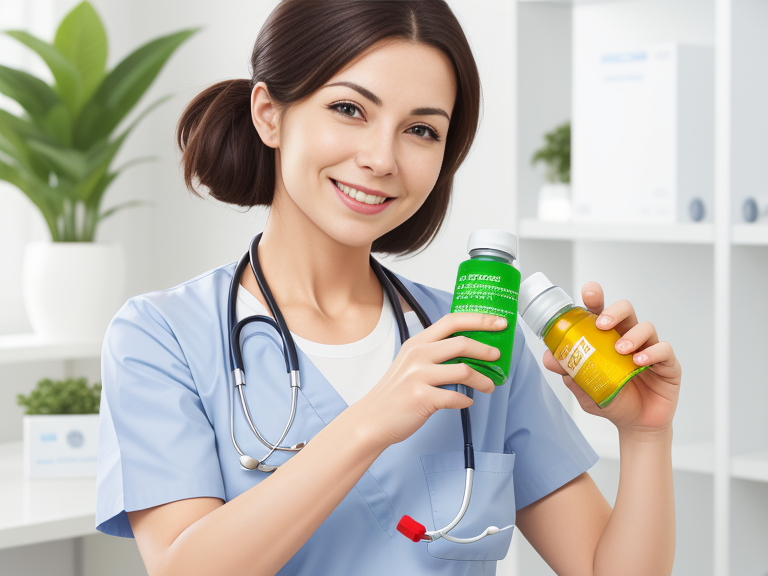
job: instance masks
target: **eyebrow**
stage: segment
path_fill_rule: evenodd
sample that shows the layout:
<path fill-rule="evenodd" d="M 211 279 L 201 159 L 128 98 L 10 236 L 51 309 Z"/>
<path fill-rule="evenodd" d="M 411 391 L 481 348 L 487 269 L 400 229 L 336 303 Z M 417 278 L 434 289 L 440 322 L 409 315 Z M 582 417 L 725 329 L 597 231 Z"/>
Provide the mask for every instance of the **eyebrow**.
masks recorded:
<path fill-rule="evenodd" d="M 323 88 L 335 86 L 346 86 L 356 91 L 369 100 L 378 106 L 382 106 L 382 100 L 365 88 L 352 82 L 346 81 L 341 81 L 336 83 L 326 84 Z M 410 115 L 442 115 L 450 121 L 450 116 L 443 110 L 439 108 L 425 107 L 412 109 Z"/>

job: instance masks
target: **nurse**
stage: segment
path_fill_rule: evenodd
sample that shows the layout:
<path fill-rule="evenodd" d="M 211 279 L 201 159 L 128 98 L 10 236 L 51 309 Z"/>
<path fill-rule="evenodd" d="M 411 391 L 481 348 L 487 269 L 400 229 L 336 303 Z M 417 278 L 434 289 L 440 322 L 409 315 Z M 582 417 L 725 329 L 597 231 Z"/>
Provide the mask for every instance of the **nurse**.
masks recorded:
<path fill-rule="evenodd" d="M 672 425 L 682 372 L 670 344 L 659 341 L 653 324 L 639 321 L 626 299 L 605 307 L 601 285 L 591 281 L 582 288 L 583 303 L 623 334 L 616 350 L 652 367 L 632 380 L 610 406 L 600 411 L 546 352 L 544 365 L 560 374 L 585 411 L 613 421 L 621 438 L 621 474 L 615 508 L 611 508 L 586 472 L 599 459 L 549 387 L 518 325 L 510 377 L 500 388 L 464 364 L 441 364 L 457 356 L 494 360 L 499 351 L 464 337 L 448 338 L 459 330 L 501 330 L 491 315 L 450 313 L 452 293 L 396 276 L 430 319 L 426 328 L 400 295 L 410 337 L 402 342 L 395 321 L 396 310 L 371 267 L 370 253 L 409 255 L 429 245 L 445 220 L 455 174 L 472 146 L 479 119 L 480 81 L 470 47 L 456 18 L 443 0 L 326 2 L 285 0 L 274 9 L 259 33 L 251 59 L 252 79 L 219 82 L 200 94 L 187 106 L 177 128 L 187 186 L 194 191 L 195 179 L 219 201 L 239 206 L 271 206 L 256 252 L 265 278 L 296 343 L 302 381 L 294 423 L 282 445 L 308 444 L 298 452 L 278 451 L 269 458 L 276 472 L 244 469 L 232 441 L 232 431 L 244 453 L 260 458 L 266 453 L 236 403 L 234 424 L 230 420 L 231 373 L 227 321 L 229 287 L 237 262 L 227 263 L 176 286 L 130 298 L 111 321 L 103 345 L 96 526 L 103 533 L 135 539 L 149 575 L 272 574 L 290 575 L 491 574 L 509 549 L 513 528 L 466 545 L 448 541 L 412 543 L 395 530 L 405 513 L 435 530 L 453 518 L 461 502 L 464 468 L 459 408 L 471 407 L 475 453 L 475 485 L 468 511 L 451 535 L 471 538 L 488 527 L 515 524 L 557 574 L 669 574 L 674 556 L 674 507 L 671 466 Z M 246 383 L 244 390 L 255 426 L 271 442 L 280 437 L 291 409 L 291 393 L 280 337 L 271 325 L 249 323 L 240 335 Z M 273 316 L 249 266 L 237 289 L 237 320 L 256 314 Z M 473 399 L 439 385 L 460 383 L 474 389 Z"/>

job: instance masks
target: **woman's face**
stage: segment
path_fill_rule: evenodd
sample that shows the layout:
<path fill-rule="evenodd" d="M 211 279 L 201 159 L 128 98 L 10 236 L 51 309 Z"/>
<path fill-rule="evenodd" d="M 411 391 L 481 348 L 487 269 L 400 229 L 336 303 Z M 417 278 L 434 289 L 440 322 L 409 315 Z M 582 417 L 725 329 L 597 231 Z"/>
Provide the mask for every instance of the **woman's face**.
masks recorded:
<path fill-rule="evenodd" d="M 417 211 L 433 188 L 440 172 L 456 91 L 456 81 L 450 60 L 441 51 L 429 46 L 390 39 L 379 42 L 334 76 L 310 97 L 290 107 L 284 116 L 276 115 L 276 128 L 267 144 L 276 148 L 276 205 L 278 210 L 290 209 L 308 220 L 330 237 L 349 246 L 368 246 L 377 238 L 401 224 Z M 336 181 L 361 191 L 373 191 L 374 204 L 358 193 L 362 203 L 336 188 Z M 256 84 L 253 104 L 267 96 Z M 382 204 L 378 203 L 381 196 L 392 198 Z"/>

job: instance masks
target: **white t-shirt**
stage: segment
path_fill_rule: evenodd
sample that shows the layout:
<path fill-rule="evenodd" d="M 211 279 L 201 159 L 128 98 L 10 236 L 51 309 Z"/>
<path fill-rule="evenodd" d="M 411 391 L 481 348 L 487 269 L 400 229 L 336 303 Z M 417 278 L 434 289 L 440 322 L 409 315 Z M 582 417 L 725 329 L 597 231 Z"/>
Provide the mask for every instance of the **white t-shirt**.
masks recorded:
<path fill-rule="evenodd" d="M 360 399 L 378 383 L 394 361 L 397 324 L 390 301 L 382 287 L 383 299 L 383 307 L 378 323 L 372 332 L 362 339 L 355 342 L 338 345 L 323 344 L 301 338 L 291 331 L 296 346 L 302 350 L 349 406 Z M 240 285 L 238 292 L 236 307 L 237 321 L 252 315 L 265 315 L 271 317 L 264 305 L 252 294 Z M 424 329 L 414 311 L 407 311 L 404 315 L 411 337 Z"/>

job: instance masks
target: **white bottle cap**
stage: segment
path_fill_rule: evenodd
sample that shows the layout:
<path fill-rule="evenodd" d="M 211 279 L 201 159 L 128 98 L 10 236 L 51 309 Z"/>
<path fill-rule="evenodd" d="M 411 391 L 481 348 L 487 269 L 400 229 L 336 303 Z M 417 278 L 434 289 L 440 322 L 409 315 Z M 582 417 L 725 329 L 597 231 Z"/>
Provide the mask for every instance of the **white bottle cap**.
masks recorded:
<path fill-rule="evenodd" d="M 469 254 L 472 250 L 483 249 L 491 249 L 503 251 L 514 259 L 518 259 L 518 240 L 516 235 L 501 229 L 484 229 L 472 232 L 469 237 L 467 248 Z"/>
<path fill-rule="evenodd" d="M 519 313 L 531 330 L 540 338 L 542 331 L 553 315 L 568 305 L 573 305 L 572 299 L 559 287 L 552 284 L 542 272 L 535 272 L 523 281 L 520 286 L 518 304 Z"/>

